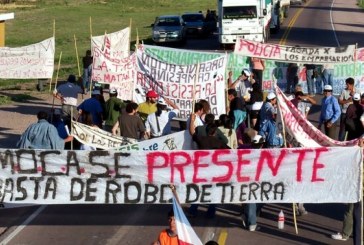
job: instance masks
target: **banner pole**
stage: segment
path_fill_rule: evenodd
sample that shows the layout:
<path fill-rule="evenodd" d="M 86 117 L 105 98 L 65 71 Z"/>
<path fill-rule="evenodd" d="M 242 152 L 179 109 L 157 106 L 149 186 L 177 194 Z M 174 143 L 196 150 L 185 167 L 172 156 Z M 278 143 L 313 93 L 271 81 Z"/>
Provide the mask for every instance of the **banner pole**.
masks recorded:
<path fill-rule="evenodd" d="M 195 74 L 196 74 L 193 85 L 193 90 L 192 105 L 192 112 L 190 113 L 194 113 L 195 105 L 195 100 L 196 100 L 195 96 L 195 92 L 196 82 L 198 81 L 199 71 L 200 63 L 197 63 L 197 65 L 196 69 L 197 69 Z"/>
<path fill-rule="evenodd" d="M 55 89 L 57 88 L 58 78 L 59 74 L 60 66 L 62 56 L 62 52 L 61 50 L 59 59 L 58 63 L 56 76 L 55 83 Z M 51 122 L 53 122 L 53 118 L 54 104 L 54 97 L 53 95 L 52 105 L 51 112 L 52 110 L 51 117 Z"/>
<path fill-rule="evenodd" d="M 92 38 L 92 18 L 90 15 L 89 19 L 90 29 L 90 38 Z"/>
<path fill-rule="evenodd" d="M 79 56 L 78 52 L 77 43 L 76 35 L 74 33 L 74 42 L 75 46 L 76 58 L 78 70 L 78 74 L 80 78 L 81 76 L 80 67 L 79 60 Z"/>
<path fill-rule="evenodd" d="M 51 92 L 52 88 L 53 77 L 52 75 L 50 82 L 49 89 L 49 93 L 53 92 L 52 91 Z M 53 25 L 53 37 L 55 40 L 55 20 L 54 18 Z"/>
<path fill-rule="evenodd" d="M 129 29 L 130 30 L 129 37 L 131 37 L 132 33 L 132 18 L 130 18 Z M 130 47 L 131 49 L 130 45 L 130 41 L 131 41 L 129 38 L 129 55 L 130 53 Z"/>
<path fill-rule="evenodd" d="M 355 52 L 354 59 L 354 73 L 353 71 L 354 74 L 354 78 L 356 74 L 357 59 L 357 55 L 358 43 L 356 43 L 355 46 L 355 50 L 354 54 Z"/>
<path fill-rule="evenodd" d="M 284 119 L 282 113 L 282 112 L 279 107 L 280 101 L 279 103 L 278 95 L 277 98 L 277 108 L 279 111 L 279 116 L 281 117 L 282 127 L 282 131 L 284 143 L 284 147 L 286 148 L 287 147 L 286 138 L 285 134 L 286 134 L 285 130 L 285 126 Z M 296 234 L 298 234 L 297 220 L 296 215 L 296 203 L 292 203 L 293 215 L 294 225 Z M 280 93 L 280 90 L 275 79 L 274 78 L 274 74 L 272 74 L 272 79 L 275 93 L 278 94 L 279 91 Z"/>

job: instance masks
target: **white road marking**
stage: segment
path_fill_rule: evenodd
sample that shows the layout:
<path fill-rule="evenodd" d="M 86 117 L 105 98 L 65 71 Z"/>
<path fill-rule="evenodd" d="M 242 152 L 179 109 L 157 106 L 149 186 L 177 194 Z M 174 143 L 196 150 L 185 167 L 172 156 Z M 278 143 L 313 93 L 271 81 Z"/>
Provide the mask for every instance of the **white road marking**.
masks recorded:
<path fill-rule="evenodd" d="M 335 0 L 333 0 L 331 4 L 330 11 L 330 20 L 332 28 L 336 42 L 338 47 L 340 47 L 341 46 L 336 34 L 336 31 L 334 25 L 332 14 L 332 10 L 335 3 Z"/>

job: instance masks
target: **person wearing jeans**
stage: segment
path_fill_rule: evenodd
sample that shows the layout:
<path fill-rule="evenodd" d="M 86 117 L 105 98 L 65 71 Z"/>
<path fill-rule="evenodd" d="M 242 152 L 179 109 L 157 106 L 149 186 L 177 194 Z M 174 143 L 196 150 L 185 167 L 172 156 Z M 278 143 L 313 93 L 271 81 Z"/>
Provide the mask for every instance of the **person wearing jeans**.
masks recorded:
<path fill-rule="evenodd" d="M 334 65 L 328 63 L 323 66 L 322 77 L 322 78 L 324 85 L 329 85 L 333 86 L 334 69 Z"/>
<path fill-rule="evenodd" d="M 306 70 L 306 77 L 308 92 L 309 96 L 314 96 L 315 92 L 314 81 L 314 75 L 315 65 L 309 64 L 305 64 Z"/>

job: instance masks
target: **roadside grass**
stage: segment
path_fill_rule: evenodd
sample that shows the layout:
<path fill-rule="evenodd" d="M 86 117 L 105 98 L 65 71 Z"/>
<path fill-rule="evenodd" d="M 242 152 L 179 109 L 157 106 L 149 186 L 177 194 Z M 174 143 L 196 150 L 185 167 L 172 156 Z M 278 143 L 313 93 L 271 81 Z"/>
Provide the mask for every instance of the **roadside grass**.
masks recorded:
<path fill-rule="evenodd" d="M 18 94 L 10 96 L 6 95 L 0 95 L 0 105 L 4 105 L 11 104 L 13 102 L 25 102 L 32 98 L 32 96 L 28 94 L 24 93 L 26 94 Z"/>
<path fill-rule="evenodd" d="M 156 16 L 164 14 L 181 14 L 185 12 L 194 12 L 201 11 L 205 14 L 207 9 L 216 9 L 216 1 L 206 0 L 186 0 L 182 1 L 172 0 L 103 0 L 23 0 L 10 4 L 0 5 L 0 13 L 5 13 L 14 12 L 15 18 L 6 22 L 6 46 L 11 47 L 17 47 L 24 46 L 39 42 L 52 36 L 55 28 L 56 51 L 55 52 L 55 68 L 56 70 L 61 51 L 62 52 L 61 67 L 59 74 L 60 79 L 64 79 L 71 73 L 78 75 L 77 57 L 75 47 L 77 43 L 80 71 L 82 76 L 82 59 L 87 49 L 90 49 L 90 35 L 97 36 L 121 30 L 131 25 L 131 49 L 133 49 L 138 34 L 140 42 L 151 43 L 151 26 Z M 15 82 L 35 82 L 30 80 L 12 81 Z M 0 80 L 0 87 L 6 81 Z M 55 70 L 53 77 L 57 76 Z"/>

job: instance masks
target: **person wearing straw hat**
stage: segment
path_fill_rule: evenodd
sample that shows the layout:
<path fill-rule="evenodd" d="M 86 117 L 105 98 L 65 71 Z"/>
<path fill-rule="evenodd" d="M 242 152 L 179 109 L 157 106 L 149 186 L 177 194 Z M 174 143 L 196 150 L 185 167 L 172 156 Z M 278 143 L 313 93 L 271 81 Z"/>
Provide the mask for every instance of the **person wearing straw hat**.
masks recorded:
<path fill-rule="evenodd" d="M 321 108 L 321 113 L 319 119 L 318 129 L 322 130 L 321 129 L 322 125 L 324 125 L 325 134 L 329 137 L 333 139 L 337 138 L 336 137 L 336 125 L 338 120 L 339 120 L 341 112 L 340 107 L 338 101 L 332 94 L 332 86 L 330 85 L 325 85 L 324 88 L 324 98 L 322 99 Z"/>

